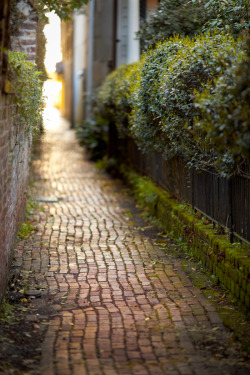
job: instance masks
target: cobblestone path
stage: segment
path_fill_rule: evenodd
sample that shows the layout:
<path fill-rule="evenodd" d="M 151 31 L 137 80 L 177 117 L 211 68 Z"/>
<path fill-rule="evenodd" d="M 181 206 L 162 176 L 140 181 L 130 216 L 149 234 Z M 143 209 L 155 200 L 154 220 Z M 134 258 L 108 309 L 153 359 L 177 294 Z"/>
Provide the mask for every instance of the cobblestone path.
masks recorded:
<path fill-rule="evenodd" d="M 134 225 L 126 213 L 124 202 L 127 198 L 117 190 L 115 184 L 109 177 L 95 169 L 92 164 L 85 160 L 83 150 L 78 145 L 73 131 L 67 129 L 67 125 L 63 121 L 56 127 L 49 130 L 44 141 L 41 160 L 35 162 L 36 177 L 35 186 L 37 198 L 46 208 L 34 218 L 38 223 L 38 230 L 24 246 L 19 246 L 20 266 L 26 272 L 32 272 L 33 287 L 40 287 L 42 298 L 33 299 L 40 318 L 47 327 L 45 339 L 42 347 L 41 374 L 48 375 L 149 375 L 177 375 L 248 374 L 247 367 L 242 361 L 235 347 L 230 346 L 231 336 L 212 306 L 199 290 L 194 287 L 183 271 L 180 264 L 166 254 Z"/>

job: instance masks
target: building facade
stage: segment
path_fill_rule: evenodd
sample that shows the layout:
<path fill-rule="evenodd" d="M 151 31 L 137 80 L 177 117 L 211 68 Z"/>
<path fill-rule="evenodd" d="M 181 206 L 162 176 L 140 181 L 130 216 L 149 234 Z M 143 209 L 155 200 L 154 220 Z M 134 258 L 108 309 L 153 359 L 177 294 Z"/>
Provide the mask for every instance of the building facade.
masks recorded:
<path fill-rule="evenodd" d="M 74 13 L 72 20 L 62 24 L 62 50 L 64 70 L 63 77 L 64 84 L 63 93 L 64 101 L 63 110 L 63 114 L 67 119 L 71 121 L 73 127 L 83 123 L 87 119 L 91 118 L 91 98 L 97 87 L 99 87 L 107 75 L 114 69 L 123 64 L 134 62 L 140 60 L 140 46 L 136 34 L 140 27 L 140 20 L 145 19 L 148 15 L 156 10 L 158 4 L 158 0 L 91 0 L 88 5 L 84 7 L 83 12 Z M 71 66 L 71 75 L 69 75 L 69 68 L 66 66 Z"/>

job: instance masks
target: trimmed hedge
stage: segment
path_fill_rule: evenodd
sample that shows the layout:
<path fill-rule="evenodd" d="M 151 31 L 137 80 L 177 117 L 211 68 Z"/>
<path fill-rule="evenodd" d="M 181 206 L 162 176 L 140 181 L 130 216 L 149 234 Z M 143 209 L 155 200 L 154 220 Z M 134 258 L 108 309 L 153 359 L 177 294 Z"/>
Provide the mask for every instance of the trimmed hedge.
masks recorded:
<path fill-rule="evenodd" d="M 192 37 L 202 31 L 216 29 L 222 31 L 230 31 L 236 37 L 245 32 L 249 32 L 250 24 L 250 13 L 249 0 L 171 0 L 161 0 L 156 11 L 145 20 L 141 22 L 140 30 L 137 34 L 139 39 L 142 50 L 146 50 L 149 48 L 154 48 L 159 42 L 175 35 L 189 36 Z"/>
<path fill-rule="evenodd" d="M 250 64 L 250 38 L 246 43 L 246 49 L 247 53 L 241 58 L 238 64 L 238 58 L 230 68 L 226 70 L 224 74 L 217 79 L 215 86 L 211 85 L 204 91 L 196 96 L 195 100 L 197 108 L 199 108 L 201 112 L 200 118 L 195 119 L 195 127 L 204 137 L 204 141 L 211 147 L 216 148 L 217 153 L 220 157 L 218 163 L 225 157 L 225 150 L 230 150 L 231 157 L 235 160 L 239 167 L 242 160 L 250 157 Z M 212 145 L 210 140 L 213 141 Z"/>
<path fill-rule="evenodd" d="M 204 25 L 204 29 L 208 29 L 215 28 L 222 30 L 230 30 L 233 35 L 237 36 L 244 32 L 249 32 L 250 24 L 250 13 L 249 0 L 228 0 L 224 1 L 220 0 L 204 0 L 204 7 L 210 14 L 210 18 L 206 24 Z M 200 4 L 201 0 L 192 0 L 192 4 Z"/>
<path fill-rule="evenodd" d="M 115 123 L 118 129 L 119 134 L 121 137 L 128 134 L 128 116 L 131 111 L 132 105 L 130 97 L 131 86 L 133 82 L 138 71 L 140 70 L 141 62 L 133 63 L 134 64 L 123 65 L 108 75 L 103 85 L 99 89 L 97 95 L 97 110 L 99 115 L 106 119 L 110 122 Z"/>
<path fill-rule="evenodd" d="M 230 77 L 232 87 L 234 87 L 235 78 L 242 64 L 246 64 L 247 57 L 245 43 L 242 39 L 236 40 L 229 34 L 222 34 L 215 32 L 200 35 L 193 39 L 176 36 L 158 44 L 156 49 L 147 52 L 139 63 L 121 67 L 109 75 L 99 90 L 98 95 L 98 113 L 108 121 L 116 124 L 120 136 L 130 134 L 135 140 L 140 149 L 145 151 L 158 150 L 167 159 L 177 155 L 183 157 L 190 166 L 194 166 L 198 169 L 206 169 L 215 168 L 218 173 L 224 176 L 229 175 L 237 169 L 237 162 L 248 155 L 246 151 L 248 145 L 249 129 L 248 122 L 244 122 L 244 139 L 242 143 L 240 132 L 237 133 L 239 138 L 237 144 L 228 142 L 225 146 L 217 149 L 219 132 L 221 127 L 217 115 L 207 122 L 209 107 L 206 102 L 213 103 L 216 91 L 220 92 L 219 84 Z M 245 94 L 235 100 L 237 106 L 245 100 Z M 208 132 L 209 122 L 215 122 L 212 130 Z M 217 94 L 216 100 L 221 103 L 222 94 Z M 232 115 L 229 109 L 228 118 Z"/>
<path fill-rule="evenodd" d="M 139 38 L 142 50 L 146 50 L 150 48 L 154 48 L 160 41 L 163 41 L 175 35 L 189 36 L 193 36 L 201 31 L 204 26 L 213 16 L 210 11 L 211 10 L 204 7 L 206 0 L 193 1 L 193 2 L 185 0 L 161 0 L 156 11 L 150 15 L 149 19 L 141 21 L 140 30 L 137 34 Z"/>
<path fill-rule="evenodd" d="M 107 146 L 108 142 L 108 126 L 107 122 L 101 116 L 97 116 L 95 120 L 86 121 L 84 125 L 77 128 L 77 136 L 81 145 L 84 146 L 89 155 L 91 160 L 98 160 L 102 158 L 106 153 Z"/>

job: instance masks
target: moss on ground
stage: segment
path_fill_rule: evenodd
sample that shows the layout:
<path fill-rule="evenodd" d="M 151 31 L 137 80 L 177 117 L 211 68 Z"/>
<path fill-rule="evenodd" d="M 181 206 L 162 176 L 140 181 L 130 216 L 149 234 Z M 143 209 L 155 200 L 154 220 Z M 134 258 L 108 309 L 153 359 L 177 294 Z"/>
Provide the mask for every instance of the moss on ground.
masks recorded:
<path fill-rule="evenodd" d="M 20 226 L 18 233 L 18 238 L 23 239 L 24 239 L 28 238 L 31 233 L 35 230 L 35 227 L 28 221 L 24 221 Z"/>
<path fill-rule="evenodd" d="M 123 177 L 133 190 L 136 199 L 145 216 L 151 218 L 157 219 L 159 225 L 178 242 L 184 252 L 191 254 L 207 268 L 216 280 L 226 287 L 243 311 L 249 316 L 250 314 L 250 268 L 249 247 L 244 244 L 238 243 L 231 244 L 229 240 L 229 233 L 219 234 L 218 228 L 214 228 L 212 224 L 198 213 L 194 212 L 189 205 L 179 204 L 176 200 L 171 198 L 170 194 L 157 186 L 147 177 L 142 177 L 134 171 L 123 165 L 119 169 Z"/>

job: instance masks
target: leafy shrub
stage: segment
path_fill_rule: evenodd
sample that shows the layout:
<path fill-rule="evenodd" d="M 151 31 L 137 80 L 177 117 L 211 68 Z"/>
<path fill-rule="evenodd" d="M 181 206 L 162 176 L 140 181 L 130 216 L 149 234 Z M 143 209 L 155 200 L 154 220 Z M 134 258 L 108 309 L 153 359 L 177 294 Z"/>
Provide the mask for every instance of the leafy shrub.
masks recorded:
<path fill-rule="evenodd" d="M 43 102 L 42 83 L 40 79 L 40 72 L 36 68 L 36 64 L 25 59 L 26 53 L 9 51 L 9 75 L 13 88 L 17 106 L 18 106 L 19 122 L 28 130 L 35 132 L 42 129 L 43 123 L 42 115 L 43 109 Z"/>
<path fill-rule="evenodd" d="M 98 160 L 104 156 L 108 147 L 108 124 L 110 123 L 115 124 L 120 138 L 122 138 L 128 134 L 128 116 L 131 110 L 131 106 L 129 98 L 129 88 L 131 84 L 133 75 L 135 74 L 137 64 L 132 64 L 128 65 L 123 65 L 116 70 L 109 74 L 93 99 L 93 107 L 94 111 L 93 116 L 93 120 L 85 122 L 83 125 L 78 128 L 77 135 L 82 145 L 84 145 L 93 160 Z"/>
<path fill-rule="evenodd" d="M 44 82 L 47 78 L 47 74 L 45 65 L 44 60 L 45 62 L 46 49 L 46 45 L 47 41 L 44 32 L 44 28 L 45 26 L 48 22 L 48 18 L 44 15 L 39 12 L 37 12 L 38 16 L 37 31 L 37 44 L 36 61 L 37 69 L 42 73 L 41 77 Z"/>
<path fill-rule="evenodd" d="M 161 0 L 156 11 L 146 20 L 142 21 L 140 30 L 137 34 L 141 45 L 142 50 L 146 50 L 150 48 L 155 48 L 158 43 L 167 39 L 175 35 L 188 36 L 192 37 L 202 31 L 208 31 L 212 29 L 218 29 L 222 31 L 229 31 L 236 37 L 243 32 L 249 30 L 250 24 L 250 11 L 249 0 L 229 0 L 225 1 L 219 0 Z"/>
<path fill-rule="evenodd" d="M 175 35 L 189 36 L 193 36 L 200 31 L 202 27 L 208 20 L 210 16 L 208 10 L 203 5 L 204 1 L 194 2 L 193 7 L 190 1 L 184 0 L 162 0 L 159 5 L 155 13 L 150 16 L 148 20 L 144 20 L 141 24 L 140 30 L 137 34 L 139 38 L 142 50 L 146 50 L 149 48 L 154 48 L 156 44 L 169 38 Z"/>
<path fill-rule="evenodd" d="M 204 7 L 208 10 L 210 14 L 210 18 L 206 23 L 203 28 L 204 30 L 208 29 L 215 28 L 222 30 L 230 30 L 233 35 L 237 36 L 241 33 L 248 30 L 249 32 L 250 22 L 250 9 L 249 0 L 229 0 L 225 1 L 219 0 L 206 0 Z M 201 0 L 192 0 L 192 3 L 198 5 L 201 3 Z"/>
<path fill-rule="evenodd" d="M 155 50 L 149 51 L 145 58 L 138 80 L 132 85 L 131 94 L 131 100 L 133 107 L 130 119 L 130 130 L 137 143 L 142 150 L 154 149 L 160 151 L 166 159 L 178 155 L 184 157 L 190 165 L 194 165 L 198 168 L 213 166 L 216 155 L 208 150 L 202 138 L 194 132 L 193 125 L 194 118 L 200 117 L 200 108 L 194 104 L 194 92 L 201 93 L 206 87 L 208 83 L 212 86 L 217 77 L 237 61 L 243 53 L 240 48 L 241 43 L 236 42 L 231 35 L 215 33 L 211 34 L 207 33 L 192 40 L 188 37 L 184 38 L 177 37 L 171 38 L 164 43 L 160 43 Z"/>
<path fill-rule="evenodd" d="M 106 121 L 102 118 L 97 115 L 95 120 L 85 121 L 84 125 L 77 127 L 77 136 L 79 140 L 81 145 L 85 146 L 86 150 L 90 153 L 91 160 L 97 160 L 102 158 L 105 154 L 107 149 L 108 135 L 108 125 Z"/>
<path fill-rule="evenodd" d="M 239 55 L 230 68 L 226 69 L 223 75 L 216 80 L 215 86 L 210 86 L 203 92 L 197 95 L 196 100 L 197 106 L 201 112 L 200 118 L 196 118 L 194 126 L 199 133 L 203 136 L 208 148 L 212 150 L 216 149 L 216 152 L 219 156 L 217 162 L 217 167 L 221 167 L 221 162 L 227 158 L 231 159 L 230 165 L 234 162 L 239 165 L 243 158 L 250 158 L 250 60 L 250 38 L 246 43 L 246 49 L 247 53 Z"/>
<path fill-rule="evenodd" d="M 54 11 L 62 20 L 68 20 L 72 16 L 72 12 L 75 10 L 80 10 L 83 6 L 89 2 L 89 0 L 59 0 L 61 1 L 53 0 L 36 0 L 35 3 L 36 8 L 41 12 L 45 13 Z"/>
<path fill-rule="evenodd" d="M 139 63 L 121 67 L 109 75 L 99 90 L 98 97 L 98 114 L 107 121 L 115 123 L 120 134 L 132 136 L 141 150 L 147 151 L 154 150 L 161 152 L 166 159 L 177 155 L 183 157 L 190 166 L 194 166 L 198 169 L 209 169 L 214 166 L 221 175 L 229 175 L 242 158 L 249 156 L 249 111 L 248 102 L 249 94 L 248 81 L 249 58 L 247 61 L 245 50 L 247 49 L 243 39 L 236 41 L 231 35 L 215 32 L 198 36 L 194 39 L 175 36 L 163 43 L 159 43 L 155 49 L 147 52 Z"/>
<path fill-rule="evenodd" d="M 108 75 L 108 76 L 98 91 L 97 100 L 98 115 L 104 118 L 110 122 L 115 123 L 118 131 L 119 136 L 122 137 L 128 133 L 128 116 L 131 111 L 131 104 L 129 96 L 130 94 L 130 87 L 135 77 L 138 67 L 142 63 L 134 63 L 127 65 L 123 65 Z"/>
<path fill-rule="evenodd" d="M 158 111 L 161 105 L 160 90 L 160 86 L 165 74 L 170 66 L 172 60 L 179 50 L 183 45 L 183 40 L 177 36 L 163 43 L 159 43 L 156 49 L 148 51 L 144 58 L 141 68 L 131 86 L 130 94 L 131 96 L 132 109 L 129 121 L 130 127 L 130 132 L 137 142 L 137 143 L 143 150 L 154 149 L 163 152 L 165 145 L 165 140 L 162 145 L 159 142 L 162 136 L 161 124 L 162 118 L 162 111 Z M 163 110 L 163 115 L 165 115 L 165 110 Z"/>

